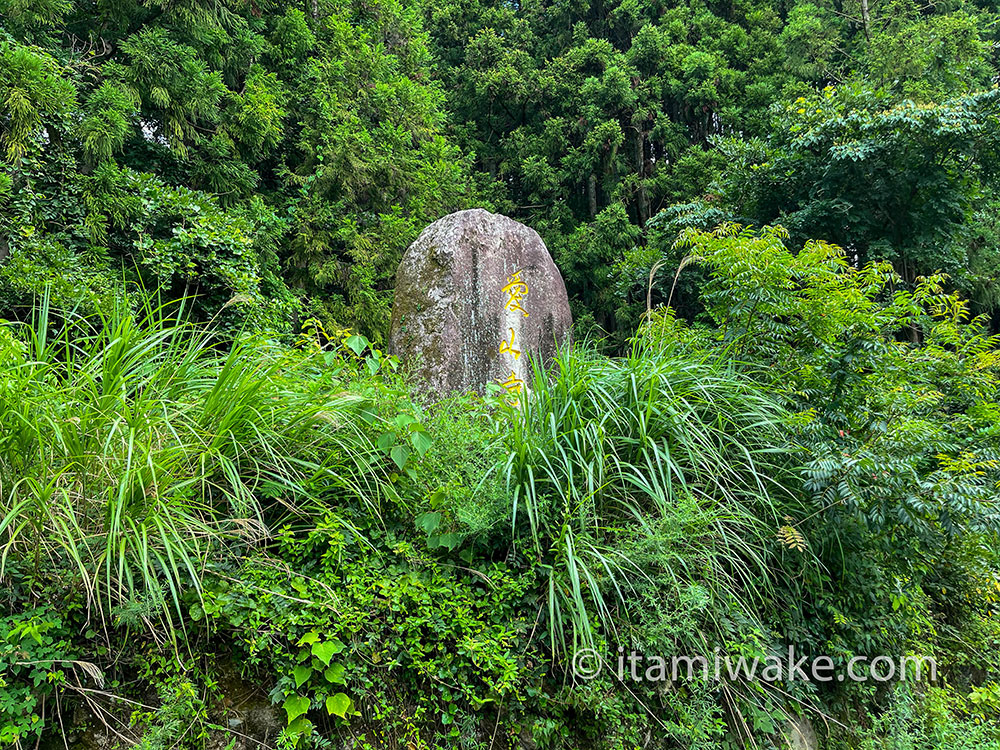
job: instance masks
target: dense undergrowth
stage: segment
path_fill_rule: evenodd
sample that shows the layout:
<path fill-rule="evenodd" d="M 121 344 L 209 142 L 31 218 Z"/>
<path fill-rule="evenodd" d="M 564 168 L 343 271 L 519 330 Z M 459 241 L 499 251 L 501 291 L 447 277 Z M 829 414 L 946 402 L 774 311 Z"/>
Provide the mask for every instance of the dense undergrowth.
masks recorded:
<path fill-rule="evenodd" d="M 888 266 L 851 267 L 837 248 L 819 242 L 791 254 L 780 230 L 727 227 L 712 233 L 688 232 L 680 243 L 705 276 L 703 323 L 689 324 L 652 310 L 625 357 L 609 358 L 581 343 L 535 373 L 530 393 L 515 407 L 493 391 L 426 403 L 406 372 L 362 337 L 309 324 L 293 347 L 260 336 L 222 337 L 210 327 L 181 323 L 159 311 L 112 308 L 100 316 L 79 316 L 38 304 L 31 320 L 0 327 L 0 500 L 4 591 L 0 741 L 16 745 L 95 741 L 168 748 L 260 741 L 284 747 L 429 748 L 708 748 L 785 746 L 789 719 L 810 718 L 825 746 L 876 748 L 997 747 L 1000 710 L 997 531 L 998 343 L 934 277 L 906 292 Z M 769 656 L 789 648 L 842 665 L 856 655 L 932 655 L 939 665 L 935 679 L 903 682 L 753 681 L 742 675 L 639 682 L 608 669 L 588 681 L 570 668 L 582 647 L 615 661 L 619 654 Z"/>

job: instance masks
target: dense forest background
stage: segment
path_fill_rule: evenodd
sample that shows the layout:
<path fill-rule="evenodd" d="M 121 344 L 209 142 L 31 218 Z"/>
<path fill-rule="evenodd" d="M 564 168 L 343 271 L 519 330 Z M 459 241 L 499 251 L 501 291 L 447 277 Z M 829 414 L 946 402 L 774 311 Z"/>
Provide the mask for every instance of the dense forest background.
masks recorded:
<path fill-rule="evenodd" d="M 798 731 L 834 750 L 997 750 L 1000 740 L 1000 90 L 996 87 L 1000 9 L 988 2 L 700 0 L 302 0 L 0 0 L 0 747 L 240 748 L 683 750 L 787 747 Z M 384 351 L 396 263 L 424 226 L 448 212 L 479 205 L 537 228 L 567 280 L 578 342 L 535 376 L 516 405 L 498 387 L 430 402 L 406 365 Z M 673 679 L 669 681 L 578 680 L 572 659 L 584 646 L 613 658 L 619 647 L 654 655 L 829 656 L 839 669 L 856 657 L 931 656 L 939 666 L 934 679 L 850 682 Z"/>
<path fill-rule="evenodd" d="M 648 272 L 659 260 L 676 269 L 669 247 L 682 225 L 711 227 L 724 220 L 787 226 L 796 245 L 819 236 L 849 250 L 856 263 L 889 259 L 906 282 L 939 270 L 983 312 L 997 305 L 996 210 L 996 11 L 986 3 L 798 3 L 534 2 L 410 3 L 388 2 L 95 2 L 4 0 L 2 82 L 2 306 L 10 311 L 53 284 L 59 301 L 101 300 L 122 292 L 197 296 L 200 315 L 290 332 L 307 317 L 358 329 L 378 342 L 387 332 L 393 272 L 402 252 L 427 223 L 452 210 L 481 204 L 520 219 L 541 232 L 566 279 L 582 330 L 621 341 L 645 308 Z M 689 284 L 682 284 L 675 301 L 686 314 L 697 313 Z M 671 279 L 656 278 L 654 300 L 661 303 Z"/>

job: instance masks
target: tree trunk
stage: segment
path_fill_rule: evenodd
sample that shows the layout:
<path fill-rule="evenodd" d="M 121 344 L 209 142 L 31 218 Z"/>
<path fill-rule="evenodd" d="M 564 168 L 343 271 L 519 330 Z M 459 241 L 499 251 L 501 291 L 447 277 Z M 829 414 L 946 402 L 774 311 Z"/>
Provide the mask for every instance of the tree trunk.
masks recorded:
<path fill-rule="evenodd" d="M 644 182 L 646 161 L 645 159 L 644 134 L 641 128 L 637 128 L 637 133 L 635 143 L 636 173 L 638 178 L 637 211 L 640 226 L 644 226 L 649 218 L 648 213 L 648 199 Z"/>
<path fill-rule="evenodd" d="M 596 175 L 590 174 L 587 180 L 587 190 L 589 209 L 589 214 L 591 219 L 596 218 L 597 208 L 597 182 Z"/>

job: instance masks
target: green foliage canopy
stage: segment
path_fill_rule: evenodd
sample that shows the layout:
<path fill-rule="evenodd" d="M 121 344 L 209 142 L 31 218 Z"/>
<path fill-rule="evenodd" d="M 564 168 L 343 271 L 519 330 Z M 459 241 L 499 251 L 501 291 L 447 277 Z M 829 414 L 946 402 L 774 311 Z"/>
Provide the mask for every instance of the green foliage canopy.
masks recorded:
<path fill-rule="evenodd" d="M 142 293 L 196 297 L 195 310 L 204 317 L 220 316 L 223 325 L 265 327 L 284 333 L 304 310 L 383 336 L 389 316 L 388 288 L 401 252 L 426 223 L 468 201 L 466 164 L 460 153 L 443 138 L 443 95 L 430 80 L 431 63 L 418 12 L 391 1 L 373 5 L 317 3 L 309 17 L 295 6 L 270 6 L 266 15 L 246 2 L 152 6 L 131 2 L 93 8 L 89 4 L 57 3 L 44 19 L 27 5 L 7 3 L 12 22 L 0 43 L 0 146 L 4 150 L 0 195 L 4 205 L 0 251 L 8 259 L 2 270 L 3 304 L 9 309 L 25 304 L 45 286 L 54 286 L 63 305 L 107 297 L 114 278 L 138 285 Z"/>

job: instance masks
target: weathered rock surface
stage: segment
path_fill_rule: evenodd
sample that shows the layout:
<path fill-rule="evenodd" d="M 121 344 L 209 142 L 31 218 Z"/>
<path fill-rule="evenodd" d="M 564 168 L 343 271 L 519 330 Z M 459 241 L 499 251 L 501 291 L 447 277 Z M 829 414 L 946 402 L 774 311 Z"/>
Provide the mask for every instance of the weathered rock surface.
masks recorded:
<path fill-rule="evenodd" d="M 516 392 L 530 374 L 529 355 L 548 362 L 571 335 L 572 320 L 564 282 L 541 238 L 534 230 L 509 218 L 480 209 L 451 213 L 428 226 L 408 249 L 398 267 L 389 350 L 414 367 L 437 396 L 456 391 L 480 390 L 491 380 Z"/>
<path fill-rule="evenodd" d="M 811 721 L 806 717 L 797 717 L 799 718 L 790 719 L 787 725 L 785 733 L 785 738 L 790 750 L 818 750 L 819 746 L 817 735 Z"/>

